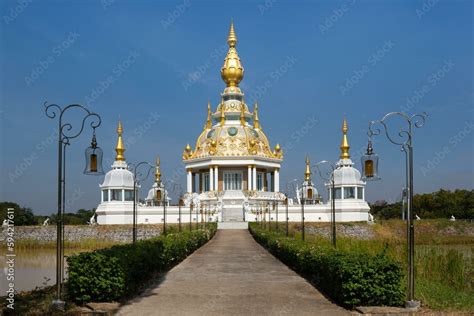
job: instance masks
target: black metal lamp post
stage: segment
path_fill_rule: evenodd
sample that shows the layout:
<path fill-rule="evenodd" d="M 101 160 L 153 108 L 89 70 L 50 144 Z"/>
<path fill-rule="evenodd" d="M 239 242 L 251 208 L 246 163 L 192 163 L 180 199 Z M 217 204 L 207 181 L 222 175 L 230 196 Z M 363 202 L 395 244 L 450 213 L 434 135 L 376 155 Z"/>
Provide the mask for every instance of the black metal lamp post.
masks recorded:
<path fill-rule="evenodd" d="M 288 237 L 289 233 L 289 216 L 288 212 L 289 204 L 289 187 L 291 183 L 292 188 L 295 189 L 294 184 L 294 183 L 298 181 L 298 179 L 294 179 L 292 180 L 287 182 L 286 185 L 286 197 L 285 201 L 286 207 L 286 237 Z"/>
<path fill-rule="evenodd" d="M 163 232 L 166 236 L 167 230 L 167 224 L 166 226 L 167 220 L 167 216 L 166 212 L 167 210 L 166 206 L 167 202 L 167 192 L 166 188 L 163 183 L 163 190 L 164 194 L 162 195 L 163 197 L 162 201 L 163 207 L 163 218 L 164 224 L 163 228 Z"/>
<path fill-rule="evenodd" d="M 135 245 L 137 238 L 137 200 L 139 196 L 137 193 L 140 182 L 145 180 L 150 175 L 150 171 L 156 167 L 146 161 L 143 161 L 136 164 L 130 163 L 129 165 L 129 169 L 132 169 L 134 181 L 133 192 L 133 212 L 132 239 L 132 240 Z M 139 173 L 138 168 L 142 165 L 148 165 L 149 167 L 146 174 Z"/>
<path fill-rule="evenodd" d="M 102 163 L 102 151 L 97 145 L 95 134 L 95 129 L 101 125 L 101 117 L 96 113 L 92 112 L 82 105 L 76 104 L 69 105 L 63 108 L 58 105 L 44 103 L 46 117 L 53 119 L 58 117 L 58 163 L 57 167 L 58 173 L 57 188 L 57 236 L 56 259 L 56 298 L 53 302 L 53 306 L 58 309 L 64 309 L 65 302 L 61 300 L 62 292 L 62 286 L 64 274 L 64 223 L 63 221 L 65 209 L 65 196 L 66 146 L 70 144 L 70 140 L 79 136 L 84 129 L 86 121 L 90 119 L 90 127 L 94 130 L 90 147 L 86 149 L 86 167 L 83 174 L 94 175 L 99 175 L 103 174 Z M 73 131 L 72 123 L 65 123 L 63 114 L 71 109 L 76 109 L 81 111 L 83 115 L 79 130 Z"/>
<path fill-rule="evenodd" d="M 182 198 L 179 199 L 178 209 L 179 215 L 178 222 L 179 232 L 181 232 L 182 228 L 182 221 L 181 214 L 183 205 L 184 207 L 184 202 Z"/>
<path fill-rule="evenodd" d="M 420 307 L 420 302 L 414 300 L 415 288 L 414 263 L 414 254 L 415 243 L 414 239 L 413 188 L 413 127 L 420 128 L 424 125 L 427 116 L 426 112 L 410 116 L 402 112 L 390 112 L 378 120 L 369 122 L 369 141 L 366 155 L 361 158 L 363 175 L 361 179 L 368 180 L 375 180 L 379 179 L 378 174 L 378 157 L 373 153 L 373 149 L 370 141 L 372 136 L 381 134 L 381 129 L 372 127 L 376 124 L 380 124 L 383 126 L 387 139 L 392 143 L 401 147 L 405 154 L 406 176 L 407 206 L 407 235 L 408 257 L 408 300 L 405 306 L 415 308 Z M 406 129 L 400 129 L 396 138 L 390 135 L 388 131 L 388 127 L 385 121 L 392 117 L 399 117 L 407 123 Z"/>
<path fill-rule="evenodd" d="M 334 172 L 337 168 L 334 164 L 328 161 L 324 160 L 319 162 L 318 163 L 314 165 L 317 167 L 320 177 L 326 181 L 330 182 L 331 187 L 330 191 L 331 201 L 331 234 L 332 238 L 331 239 L 333 247 L 336 248 L 336 231 L 335 208 L 335 189 Z M 331 169 L 329 174 L 323 175 L 320 166 L 324 164 L 328 164 L 329 165 Z"/>
<path fill-rule="evenodd" d="M 302 239 L 304 242 L 305 238 L 305 212 L 304 208 L 305 202 L 305 197 L 303 196 L 303 192 L 301 189 L 301 216 L 302 234 Z"/>
<path fill-rule="evenodd" d="M 193 203 L 191 200 L 189 208 L 189 231 L 192 231 L 192 215 Z"/>

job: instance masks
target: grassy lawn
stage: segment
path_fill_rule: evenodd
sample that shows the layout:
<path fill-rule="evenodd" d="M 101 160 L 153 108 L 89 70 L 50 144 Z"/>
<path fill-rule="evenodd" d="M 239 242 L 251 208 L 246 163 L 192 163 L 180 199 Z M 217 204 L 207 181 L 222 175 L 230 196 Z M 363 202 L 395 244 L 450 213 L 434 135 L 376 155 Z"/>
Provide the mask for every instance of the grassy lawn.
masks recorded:
<path fill-rule="evenodd" d="M 422 220 L 415 222 L 415 275 L 416 287 L 415 292 L 416 298 L 422 301 L 423 306 L 433 310 L 474 312 L 474 223 L 444 220 Z M 337 248 L 348 249 L 377 254 L 387 247 L 388 254 L 404 265 L 404 270 L 407 271 L 406 242 L 406 223 L 400 220 L 387 220 L 371 225 L 364 223 L 337 223 Z M 306 242 L 330 244 L 329 234 L 330 223 L 306 223 Z M 292 222 L 289 226 L 289 235 L 301 239 L 301 225 Z M 283 234 L 285 225 L 280 223 L 279 227 Z M 275 230 L 275 222 L 270 226 Z M 346 231 L 351 231 L 351 235 L 347 235 Z"/>

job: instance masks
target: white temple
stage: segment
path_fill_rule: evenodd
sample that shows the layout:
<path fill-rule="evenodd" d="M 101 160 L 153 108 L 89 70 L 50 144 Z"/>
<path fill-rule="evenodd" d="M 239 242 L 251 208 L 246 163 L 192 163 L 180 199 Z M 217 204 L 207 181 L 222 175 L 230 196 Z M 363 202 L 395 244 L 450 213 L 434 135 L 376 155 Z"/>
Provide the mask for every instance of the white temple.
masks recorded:
<path fill-rule="evenodd" d="M 259 121 L 257 104 L 250 111 L 239 85 L 244 75 L 244 70 L 236 50 L 237 39 L 232 23 L 227 41 L 229 49 L 221 71 L 221 76 L 226 85 L 214 112 L 209 102 L 206 123 L 194 146 L 186 145 L 182 158 L 185 165 L 187 178 L 186 192 L 182 197 L 182 207 L 178 206 L 178 201 L 172 202 L 161 179 L 159 159 L 156 166 L 155 182 L 149 191 L 144 203 L 137 202 L 137 215 L 138 223 L 162 223 L 166 213 L 166 222 L 173 223 L 195 221 L 216 221 L 225 226 L 225 222 L 245 226 L 247 222 L 259 220 L 264 216 L 272 220 L 286 221 L 286 203 L 288 203 L 288 220 L 297 222 L 301 221 L 301 203 L 304 203 L 305 222 L 326 222 L 331 220 L 331 183 L 325 184 L 328 189 L 328 200 L 324 203 L 311 178 L 310 158 L 306 157 L 306 168 L 304 180 L 297 187 L 294 198 L 285 195 L 280 189 L 280 167 L 283 160 L 283 152 L 277 143 L 272 149 Z M 122 126 L 119 122 L 115 162 L 100 186 L 102 199 L 96 211 L 98 224 L 131 224 L 133 220 L 133 174 L 129 171 L 123 155 L 125 150 L 122 141 Z M 365 200 L 365 184 L 350 158 L 347 136 L 348 129 L 345 117 L 343 123 L 343 140 L 341 146 L 341 155 L 334 172 L 336 221 L 368 221 L 369 206 Z"/>

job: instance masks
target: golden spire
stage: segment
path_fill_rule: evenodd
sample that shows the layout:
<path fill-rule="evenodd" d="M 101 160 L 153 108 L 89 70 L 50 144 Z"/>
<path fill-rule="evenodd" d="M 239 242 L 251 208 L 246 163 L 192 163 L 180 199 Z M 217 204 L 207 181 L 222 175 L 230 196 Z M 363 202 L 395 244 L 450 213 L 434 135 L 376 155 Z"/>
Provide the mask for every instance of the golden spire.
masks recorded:
<path fill-rule="evenodd" d="M 237 37 L 235 33 L 233 21 L 231 21 L 231 23 L 229 33 L 227 40 L 229 47 L 235 47 L 237 42 Z"/>
<path fill-rule="evenodd" d="M 241 105 L 240 117 L 240 121 L 242 126 L 245 126 L 246 121 L 245 120 L 245 108 L 243 102 Z"/>
<path fill-rule="evenodd" d="M 118 161 L 125 161 L 124 153 L 125 151 L 125 146 L 124 148 L 122 137 L 123 129 L 121 120 L 119 120 L 117 129 L 118 137 L 117 144 L 115 149 L 116 153 L 116 157 L 115 160 Z"/>
<path fill-rule="evenodd" d="M 224 126 L 225 122 L 225 108 L 224 104 L 221 104 L 221 116 L 220 125 L 223 126 Z"/>
<path fill-rule="evenodd" d="M 259 129 L 260 129 L 260 127 L 258 115 L 258 106 L 257 101 L 254 105 L 253 118 L 254 124 L 254 128 Z"/>
<path fill-rule="evenodd" d="M 229 48 L 228 52 L 224 61 L 224 63 L 221 69 L 221 77 L 228 87 L 237 87 L 243 77 L 244 71 L 243 67 L 240 62 L 240 59 L 238 55 L 235 47 L 237 43 L 237 37 L 234 30 L 234 25 L 231 21 L 230 29 L 227 41 Z"/>
<path fill-rule="evenodd" d="M 210 101 L 208 101 L 208 105 L 207 110 L 208 111 L 207 116 L 206 129 L 211 129 L 212 127 L 211 110 L 211 106 Z"/>
<path fill-rule="evenodd" d="M 159 156 L 157 156 L 156 163 L 155 177 L 155 181 L 156 183 L 160 183 L 161 181 L 160 163 L 160 159 Z"/>
<path fill-rule="evenodd" d="M 349 151 L 350 147 L 348 143 L 347 135 L 348 129 L 346 118 L 344 115 L 344 117 L 342 130 L 343 134 L 343 137 L 342 142 L 340 147 L 341 151 L 340 159 L 349 159 L 350 157 Z"/>
<path fill-rule="evenodd" d="M 308 156 L 306 156 L 306 164 L 305 177 L 305 181 L 310 181 L 310 178 L 312 173 L 310 167 L 310 161 Z"/>

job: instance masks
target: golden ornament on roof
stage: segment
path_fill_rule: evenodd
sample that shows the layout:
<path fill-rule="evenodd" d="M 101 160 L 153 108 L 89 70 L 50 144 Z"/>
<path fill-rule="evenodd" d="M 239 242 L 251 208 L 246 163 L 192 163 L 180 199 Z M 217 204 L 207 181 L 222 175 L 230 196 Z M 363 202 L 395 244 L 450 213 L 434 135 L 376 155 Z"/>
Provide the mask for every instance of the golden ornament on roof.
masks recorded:
<path fill-rule="evenodd" d="M 227 41 L 229 48 L 228 52 L 224 61 L 224 63 L 221 69 L 221 77 L 228 87 L 236 87 L 240 82 L 243 78 L 244 72 L 243 66 L 241 64 L 240 59 L 238 55 L 235 47 L 237 43 L 237 37 L 234 30 L 234 25 L 231 21 L 230 29 Z"/>

